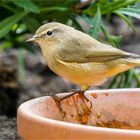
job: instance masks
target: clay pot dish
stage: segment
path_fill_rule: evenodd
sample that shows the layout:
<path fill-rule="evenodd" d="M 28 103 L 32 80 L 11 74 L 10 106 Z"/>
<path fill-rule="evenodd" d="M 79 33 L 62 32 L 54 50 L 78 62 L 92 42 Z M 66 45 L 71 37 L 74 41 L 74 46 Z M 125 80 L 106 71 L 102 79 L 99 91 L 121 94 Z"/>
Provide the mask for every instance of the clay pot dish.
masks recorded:
<path fill-rule="evenodd" d="M 112 89 L 110 90 L 90 90 L 85 93 L 86 97 L 92 102 L 92 106 L 88 101 L 83 98 L 83 96 L 76 95 L 65 100 L 61 102 L 62 111 L 61 109 L 60 111 L 57 105 L 51 97 L 47 96 L 34 99 L 26 102 L 21 105 L 18 110 L 17 119 L 18 134 L 25 140 L 68 140 L 73 139 L 88 140 L 92 139 L 97 140 L 140 140 L 140 89 Z M 63 96 L 69 93 L 62 93 L 64 94 L 59 94 L 59 96 Z"/>

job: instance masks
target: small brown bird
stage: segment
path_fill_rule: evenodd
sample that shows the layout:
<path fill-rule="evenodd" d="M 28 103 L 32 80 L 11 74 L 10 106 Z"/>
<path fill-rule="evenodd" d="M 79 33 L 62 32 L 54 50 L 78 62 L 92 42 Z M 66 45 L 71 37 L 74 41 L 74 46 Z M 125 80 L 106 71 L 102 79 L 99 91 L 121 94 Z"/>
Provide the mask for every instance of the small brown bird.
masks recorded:
<path fill-rule="evenodd" d="M 83 94 L 85 90 L 86 90 L 91 86 L 96 86 L 101 84 L 108 78 L 114 76 L 119 73 L 127 70 L 133 67 L 138 66 L 140 65 L 140 56 L 135 54 L 129 53 L 102 43 L 96 40 L 88 35 L 69 26 L 60 23 L 54 22 L 53 22 L 45 24 L 38 29 L 33 37 L 26 41 L 32 41 L 36 42 L 40 45 L 42 52 L 47 64 L 48 64 L 49 68 L 57 74 L 74 83 L 82 87 L 81 88 L 78 92 L 82 92 Z M 73 92 L 72 95 L 77 93 L 77 92 Z M 69 94 L 67 97 L 70 96 Z"/>

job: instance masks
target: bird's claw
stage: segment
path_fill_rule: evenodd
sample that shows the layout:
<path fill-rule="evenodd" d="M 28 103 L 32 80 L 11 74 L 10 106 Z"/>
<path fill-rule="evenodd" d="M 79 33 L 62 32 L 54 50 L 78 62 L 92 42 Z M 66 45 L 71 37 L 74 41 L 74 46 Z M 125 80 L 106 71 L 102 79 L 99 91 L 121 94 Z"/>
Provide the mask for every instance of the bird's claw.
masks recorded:
<path fill-rule="evenodd" d="M 65 116 L 65 111 L 63 111 L 61 104 L 61 98 L 59 98 L 56 94 L 52 93 L 51 94 L 50 96 L 52 97 L 56 104 L 59 110 L 63 115 L 63 119 Z"/>
<path fill-rule="evenodd" d="M 86 97 L 84 93 L 86 92 L 81 90 L 78 91 L 80 91 L 79 94 L 82 98 L 83 98 L 88 102 L 90 103 L 90 108 L 89 106 L 90 110 L 92 107 L 92 102 Z"/>

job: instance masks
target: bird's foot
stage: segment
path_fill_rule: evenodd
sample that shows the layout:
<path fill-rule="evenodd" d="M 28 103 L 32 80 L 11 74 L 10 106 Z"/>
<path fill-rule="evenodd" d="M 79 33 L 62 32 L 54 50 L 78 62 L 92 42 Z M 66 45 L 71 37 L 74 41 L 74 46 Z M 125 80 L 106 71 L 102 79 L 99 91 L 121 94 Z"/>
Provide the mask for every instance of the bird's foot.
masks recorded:
<path fill-rule="evenodd" d="M 90 108 L 92 108 L 92 102 L 84 95 L 85 91 L 86 90 L 77 89 L 79 90 L 72 89 L 70 94 L 67 95 L 61 98 L 60 101 L 61 101 L 70 97 L 76 94 L 79 94 L 79 96 L 86 100 L 86 101 L 90 103 Z"/>
<path fill-rule="evenodd" d="M 84 99 L 88 102 L 90 103 L 90 107 L 89 107 L 91 110 L 92 106 L 92 102 L 86 97 L 84 93 L 85 93 L 85 90 L 82 90 L 81 89 L 77 90 L 77 91 L 80 97 Z"/>
<path fill-rule="evenodd" d="M 63 119 L 65 116 L 65 112 L 62 108 L 61 103 L 61 98 L 56 95 L 55 93 L 51 93 L 51 95 L 50 95 L 53 99 L 55 101 L 56 105 L 61 113 L 63 114 Z"/>
<path fill-rule="evenodd" d="M 61 101 L 62 101 L 70 97 L 76 95 L 74 94 L 79 94 L 79 96 L 83 99 L 84 99 L 88 102 L 90 103 L 90 107 L 89 107 L 91 110 L 92 106 L 92 102 L 84 95 L 85 91 L 86 90 L 77 89 L 79 90 L 71 90 L 73 91 L 69 94 L 67 94 L 67 95 L 62 97 L 58 97 L 56 94 L 52 93 L 51 94 L 50 96 L 53 98 L 60 112 L 64 114 L 63 117 L 64 119 L 65 115 L 65 110 L 64 112 L 61 105 Z"/>

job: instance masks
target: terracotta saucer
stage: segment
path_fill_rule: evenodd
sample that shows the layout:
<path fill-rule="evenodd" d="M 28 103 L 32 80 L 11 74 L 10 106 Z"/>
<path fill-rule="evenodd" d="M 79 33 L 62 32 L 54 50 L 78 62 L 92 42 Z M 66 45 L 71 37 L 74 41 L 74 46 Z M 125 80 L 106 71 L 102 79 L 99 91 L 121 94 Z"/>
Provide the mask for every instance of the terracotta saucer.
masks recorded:
<path fill-rule="evenodd" d="M 61 102 L 62 111 L 60 111 L 57 105 L 51 97 L 47 96 L 33 99 L 24 103 L 19 107 L 17 115 L 17 122 L 18 132 L 21 137 L 25 140 L 69 140 L 73 139 L 80 140 L 88 140 L 92 139 L 97 140 L 140 140 L 140 89 L 112 89 L 110 90 L 90 90 L 85 93 L 86 97 L 92 102 L 92 106 L 88 101 L 83 98 L 83 96 L 76 95 L 65 100 Z M 59 94 L 59 96 L 63 96 L 70 93 L 62 93 L 64 94 Z"/>

